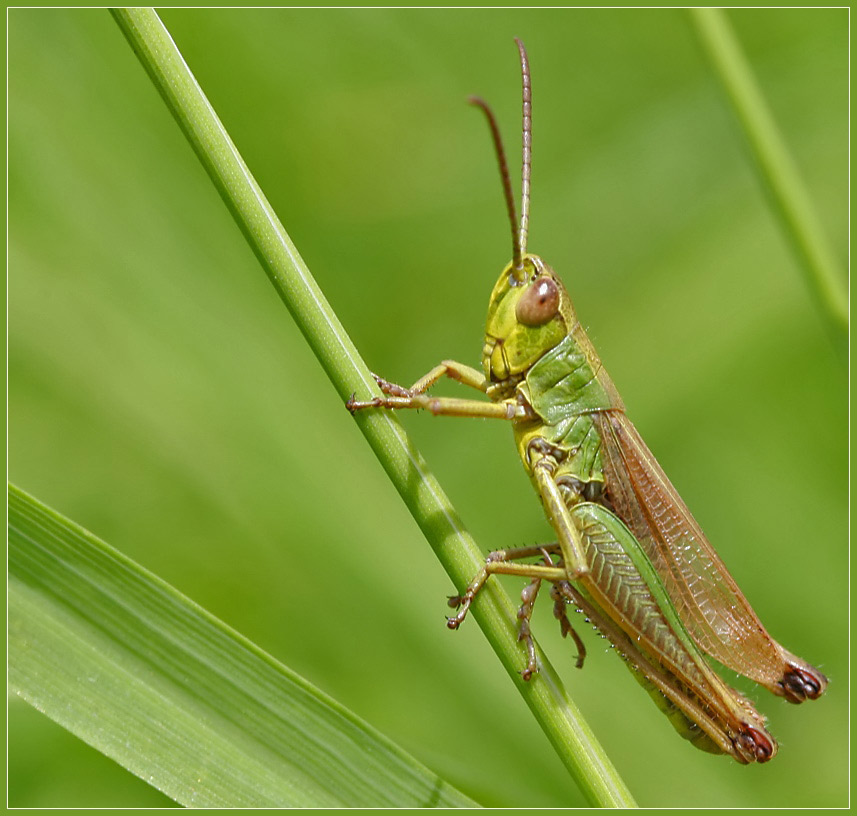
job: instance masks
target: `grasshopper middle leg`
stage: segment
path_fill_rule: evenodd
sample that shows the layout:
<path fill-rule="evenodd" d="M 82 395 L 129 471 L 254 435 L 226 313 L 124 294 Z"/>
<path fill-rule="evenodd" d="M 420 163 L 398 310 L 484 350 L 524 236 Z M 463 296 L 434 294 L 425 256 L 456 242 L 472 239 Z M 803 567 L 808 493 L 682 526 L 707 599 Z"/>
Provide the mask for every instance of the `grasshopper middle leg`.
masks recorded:
<path fill-rule="evenodd" d="M 524 577 L 545 579 L 553 581 L 566 579 L 567 575 L 563 569 L 554 566 L 552 560 L 550 566 L 535 564 L 515 564 L 514 560 L 558 551 L 558 545 L 532 546 L 491 552 L 487 557 L 484 565 L 472 580 L 463 594 L 450 597 L 448 603 L 450 607 L 458 609 L 457 614 L 446 621 L 449 629 L 457 629 L 465 617 L 473 600 L 482 588 L 491 574 L 509 574 L 520 575 Z"/>
<path fill-rule="evenodd" d="M 556 564 L 551 557 L 551 553 L 560 553 L 562 548 L 558 542 L 549 545 L 524 547 L 508 550 L 501 550 L 490 553 L 485 563 L 463 593 L 449 598 L 449 606 L 458 610 L 455 616 L 446 619 L 449 629 L 457 629 L 463 621 L 473 600 L 484 586 L 489 576 L 493 574 L 510 574 L 531 578 L 530 582 L 521 593 L 522 602 L 517 614 L 519 625 L 518 640 L 524 642 L 527 650 L 527 665 L 521 673 L 524 680 L 529 680 L 538 670 L 535 646 L 531 633 L 530 620 L 542 580 L 553 582 L 551 595 L 554 600 L 554 615 L 560 623 L 563 636 L 571 635 L 577 647 L 577 667 L 581 669 L 586 653 L 585 646 L 568 619 L 566 612 L 566 599 L 557 589 L 557 582 L 567 581 L 568 575 L 562 563 Z M 545 564 L 526 564 L 512 563 L 517 559 L 536 556 L 541 554 Z"/>

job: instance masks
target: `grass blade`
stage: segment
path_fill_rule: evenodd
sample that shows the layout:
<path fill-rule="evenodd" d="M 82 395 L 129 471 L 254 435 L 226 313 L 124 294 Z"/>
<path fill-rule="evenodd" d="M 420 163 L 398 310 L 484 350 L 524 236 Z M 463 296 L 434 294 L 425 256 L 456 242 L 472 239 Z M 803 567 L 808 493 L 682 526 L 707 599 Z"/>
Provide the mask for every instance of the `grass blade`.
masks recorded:
<path fill-rule="evenodd" d="M 809 195 L 724 12 L 715 8 L 696 8 L 691 10 L 691 17 L 701 41 L 735 111 L 749 144 L 758 171 L 791 244 L 806 275 L 808 286 L 839 344 L 846 336 L 848 324 L 848 306 L 843 273 L 816 214 Z"/>
<path fill-rule="evenodd" d="M 307 269 L 155 12 L 148 9 L 114 10 L 114 16 L 205 167 L 255 253 L 343 400 L 354 391 L 377 393 L 371 375 Z M 507 594 L 495 583 L 474 604 L 474 616 L 552 744 L 590 802 L 607 806 L 633 805 L 629 791 L 564 690 L 554 670 L 542 656 L 542 673 L 528 684 L 521 679 L 522 655 L 517 639 L 515 608 Z M 386 414 L 365 414 L 355 420 L 456 586 L 462 589 L 481 564 L 482 555 L 418 452 L 413 448 L 396 418 Z"/>
<path fill-rule="evenodd" d="M 11 688 L 41 711 L 181 804 L 198 807 L 343 806 L 384 807 L 471 806 L 475 804 L 328 697 L 173 589 L 73 523 L 10 484 L 9 489 L 9 675 Z"/>

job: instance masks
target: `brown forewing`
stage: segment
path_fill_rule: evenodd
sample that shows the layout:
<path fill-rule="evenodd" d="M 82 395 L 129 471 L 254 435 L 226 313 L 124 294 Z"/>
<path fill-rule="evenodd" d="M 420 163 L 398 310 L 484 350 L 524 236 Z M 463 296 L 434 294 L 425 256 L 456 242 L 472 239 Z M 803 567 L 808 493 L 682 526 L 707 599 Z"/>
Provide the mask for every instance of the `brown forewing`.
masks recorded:
<path fill-rule="evenodd" d="M 686 506 L 631 422 L 623 411 L 604 411 L 594 415 L 603 440 L 602 452 L 607 493 L 615 511 L 636 537 L 664 582 L 667 591 L 683 622 L 700 648 L 722 664 L 778 693 L 787 668 L 784 650 L 769 635 Z"/>

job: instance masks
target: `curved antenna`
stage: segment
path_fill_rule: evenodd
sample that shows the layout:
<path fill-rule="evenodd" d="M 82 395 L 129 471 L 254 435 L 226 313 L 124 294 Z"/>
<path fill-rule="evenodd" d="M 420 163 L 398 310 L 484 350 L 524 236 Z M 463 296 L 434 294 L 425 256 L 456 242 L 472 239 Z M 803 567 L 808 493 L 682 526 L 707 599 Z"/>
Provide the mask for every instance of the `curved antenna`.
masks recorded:
<path fill-rule="evenodd" d="M 522 270 L 523 266 L 518 223 L 515 205 L 507 163 L 498 124 L 491 108 L 481 97 L 472 96 L 468 98 L 468 102 L 482 109 L 486 116 L 490 127 L 501 175 L 506 203 L 512 231 L 513 253 L 513 266 L 515 270 Z"/>
<path fill-rule="evenodd" d="M 520 56 L 522 76 L 522 186 L 520 230 L 517 242 L 517 251 L 521 257 L 526 254 L 527 246 L 529 219 L 530 185 L 532 142 L 532 115 L 531 80 L 527 53 L 523 42 L 517 36 L 515 40 Z"/>

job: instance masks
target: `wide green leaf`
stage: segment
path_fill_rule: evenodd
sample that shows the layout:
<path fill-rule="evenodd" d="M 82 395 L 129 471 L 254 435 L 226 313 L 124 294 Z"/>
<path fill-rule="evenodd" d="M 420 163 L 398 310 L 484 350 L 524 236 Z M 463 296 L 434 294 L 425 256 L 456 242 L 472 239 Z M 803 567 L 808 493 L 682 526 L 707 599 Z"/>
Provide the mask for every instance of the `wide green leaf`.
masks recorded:
<path fill-rule="evenodd" d="M 9 672 L 12 689 L 59 723 L 183 805 L 212 807 L 319 806 L 474 806 L 472 802 L 361 720 L 158 578 L 83 529 L 10 484 L 9 491 Z"/>

